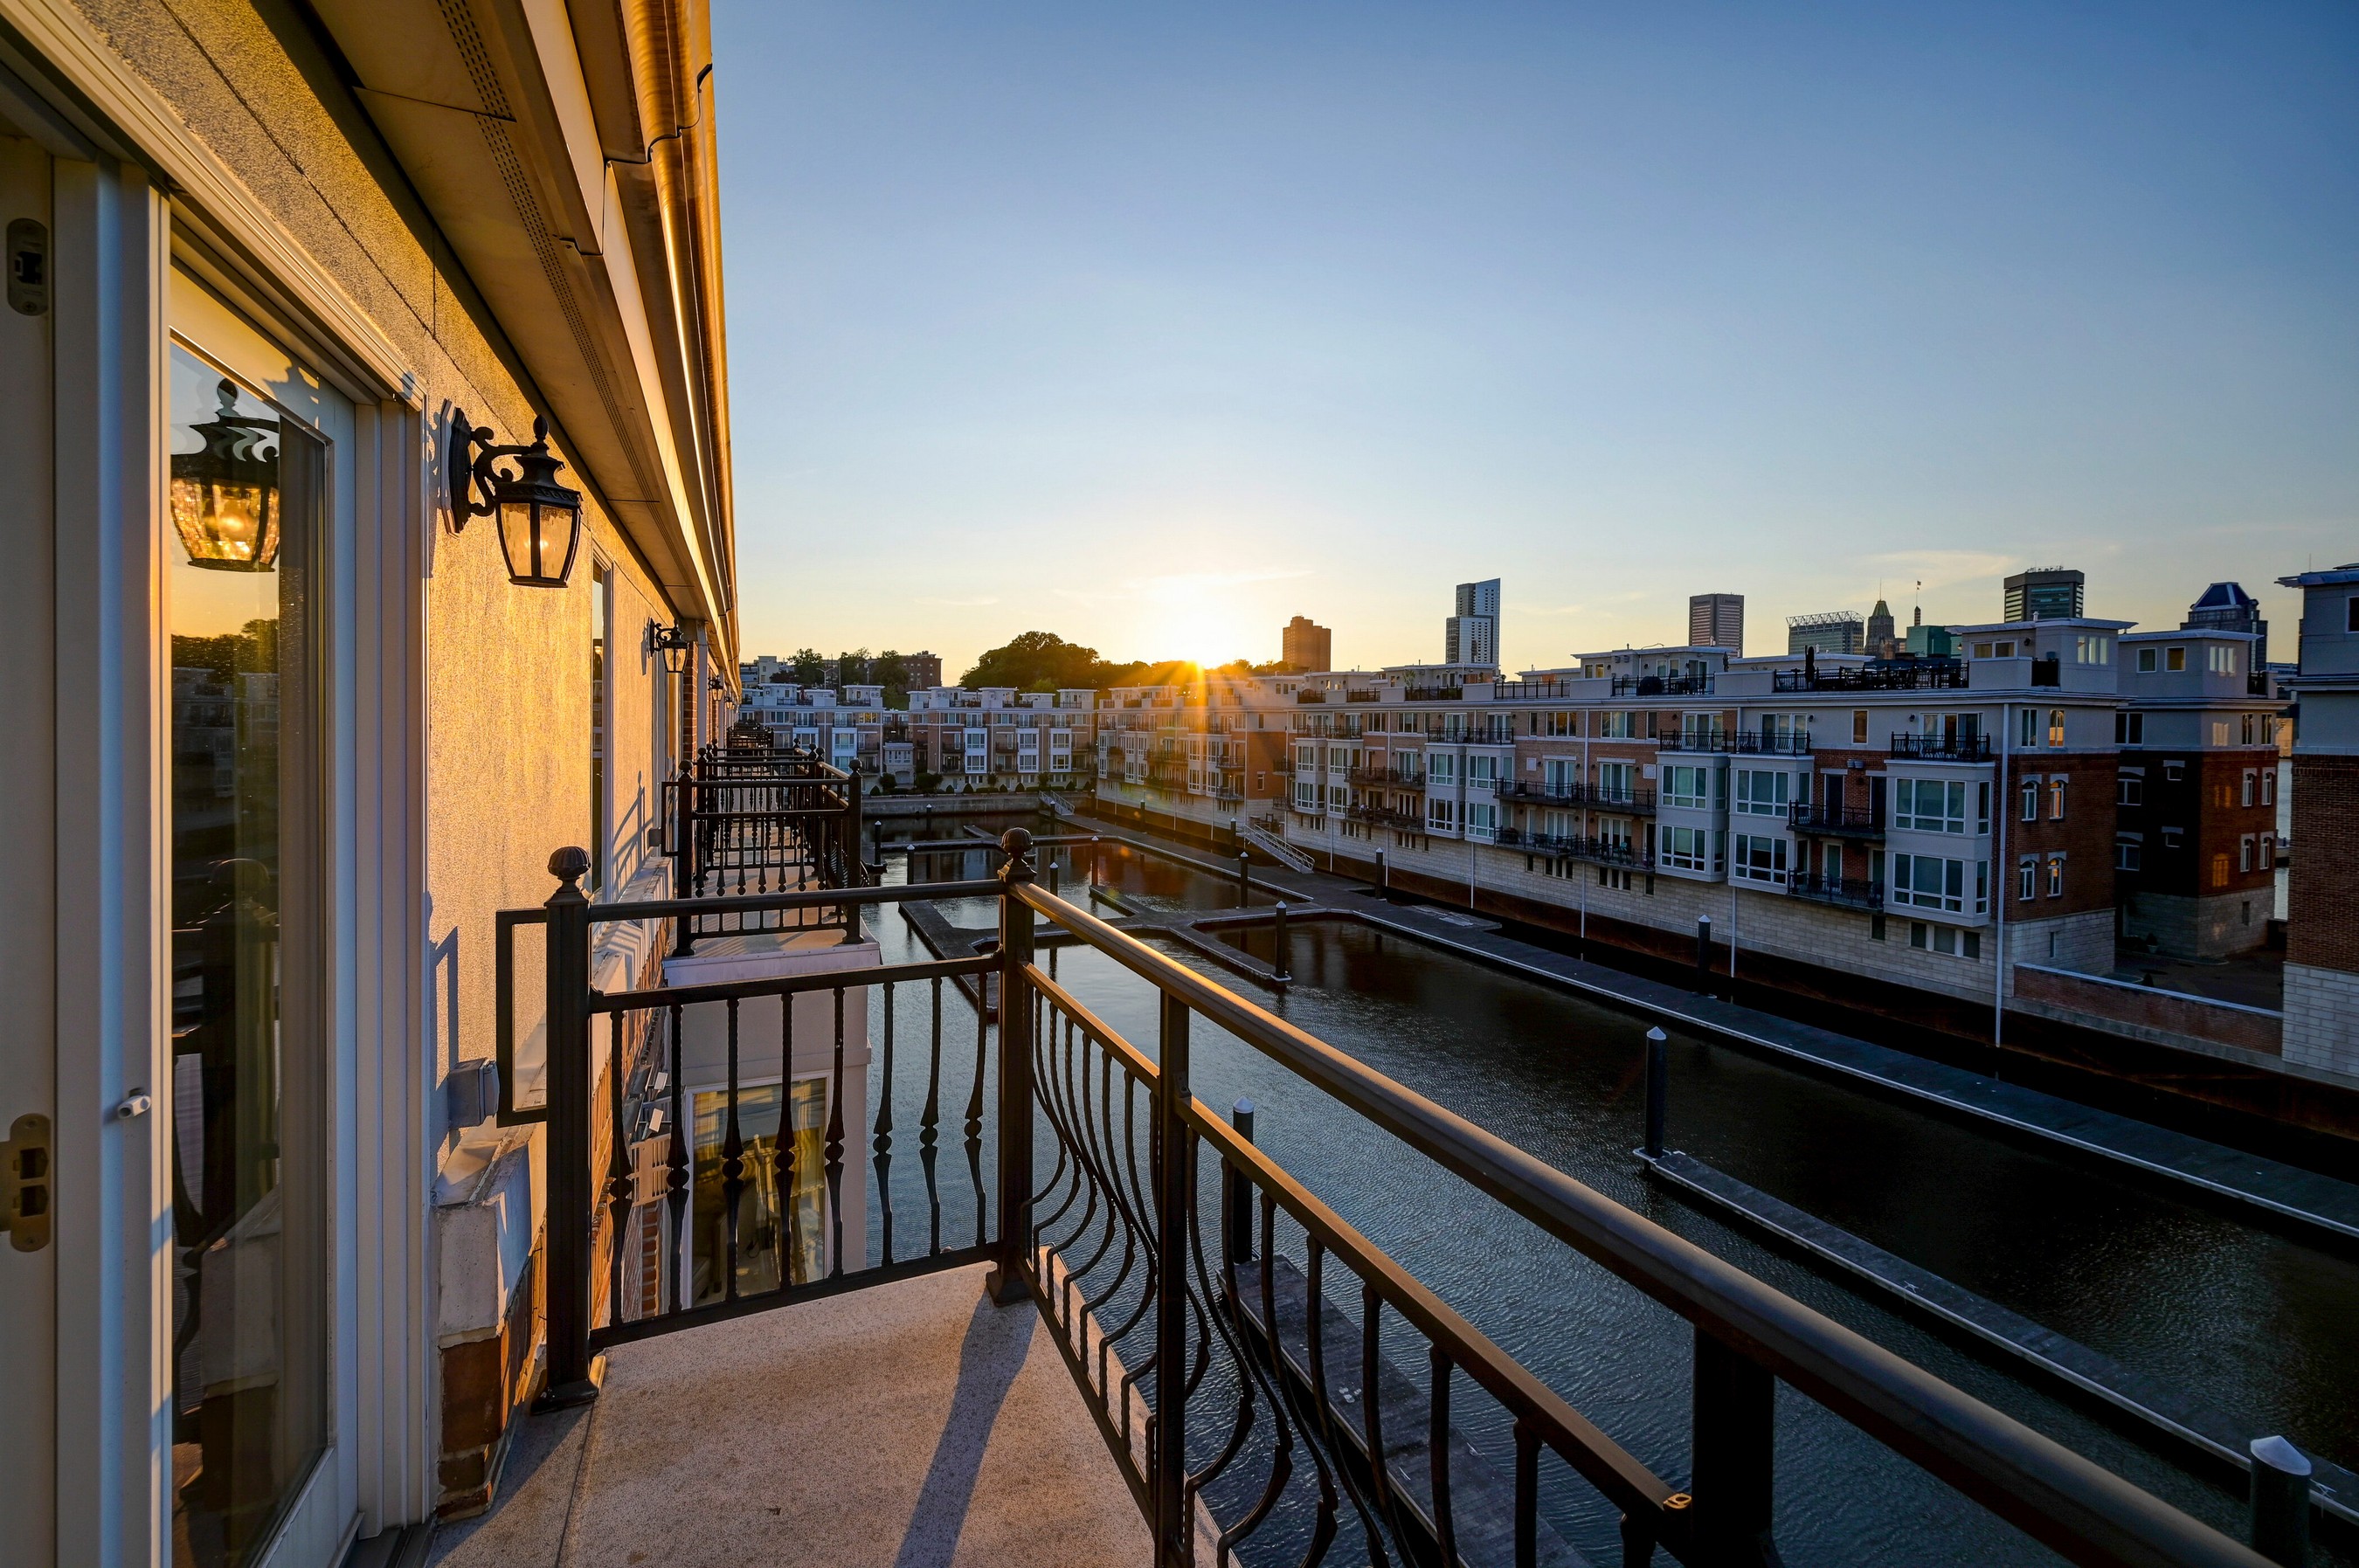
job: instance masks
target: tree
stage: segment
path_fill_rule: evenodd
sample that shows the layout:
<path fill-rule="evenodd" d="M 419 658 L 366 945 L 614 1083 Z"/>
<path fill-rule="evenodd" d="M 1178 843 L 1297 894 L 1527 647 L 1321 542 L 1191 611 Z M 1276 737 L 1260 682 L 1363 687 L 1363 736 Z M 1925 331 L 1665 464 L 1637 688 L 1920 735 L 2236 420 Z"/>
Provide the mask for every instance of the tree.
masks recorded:
<path fill-rule="evenodd" d="M 790 673 L 793 683 L 800 686 L 815 687 L 824 687 L 827 679 L 824 661 L 814 649 L 806 647 L 796 652 L 790 663 Z"/>
<path fill-rule="evenodd" d="M 865 647 L 856 650 L 840 654 L 836 662 L 837 666 L 835 684 L 839 689 L 848 686 L 872 684 L 869 655 Z"/>
<path fill-rule="evenodd" d="M 906 661 L 897 651 L 888 649 L 878 654 L 871 664 L 869 671 L 871 682 L 885 687 L 885 702 L 887 707 L 906 708 L 908 677 Z"/>
<path fill-rule="evenodd" d="M 985 651 L 961 680 L 961 685 L 971 689 L 992 686 L 1028 691 L 1053 691 L 1060 688 L 1097 687 L 1106 683 L 1101 678 L 1104 667 L 1095 649 L 1066 642 L 1054 633 L 1038 631 L 1022 633 L 1002 646 Z"/>

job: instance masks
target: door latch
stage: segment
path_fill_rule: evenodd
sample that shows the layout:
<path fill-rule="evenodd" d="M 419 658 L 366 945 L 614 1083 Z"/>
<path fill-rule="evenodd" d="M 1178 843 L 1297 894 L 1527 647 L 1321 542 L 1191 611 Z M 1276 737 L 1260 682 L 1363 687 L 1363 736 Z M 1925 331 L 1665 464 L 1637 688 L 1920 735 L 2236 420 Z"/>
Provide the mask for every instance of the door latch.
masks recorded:
<path fill-rule="evenodd" d="M 38 1251 L 49 1243 L 51 1226 L 51 1122 L 47 1116 L 30 1112 L 15 1119 L 8 1141 L 0 1143 L 0 1230 L 7 1231 L 12 1247 L 17 1251 Z"/>

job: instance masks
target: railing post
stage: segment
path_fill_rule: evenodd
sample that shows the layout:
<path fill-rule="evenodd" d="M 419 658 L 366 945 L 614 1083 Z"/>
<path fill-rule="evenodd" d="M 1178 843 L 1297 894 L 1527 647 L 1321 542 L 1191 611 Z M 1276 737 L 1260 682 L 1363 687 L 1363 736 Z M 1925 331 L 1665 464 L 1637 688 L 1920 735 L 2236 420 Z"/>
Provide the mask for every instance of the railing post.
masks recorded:
<path fill-rule="evenodd" d="M 1024 972 L 1034 957 L 1034 912 L 1015 894 L 1017 888 L 1034 880 L 1030 832 L 1018 827 L 1004 833 L 999 945 L 998 1205 L 1000 1222 L 997 1260 L 988 1286 L 994 1300 L 1004 1305 L 1022 1301 L 1027 1292 L 1026 1271 L 1030 1265 L 1033 1134 L 1032 1027 L 1034 996 Z"/>
<path fill-rule="evenodd" d="M 1645 1131 L 1644 1151 L 1648 1159 L 1659 1159 L 1663 1154 L 1668 1091 L 1668 1044 L 1666 1033 L 1658 1026 L 1647 1031 L 1645 1053 Z"/>
<path fill-rule="evenodd" d="M 1272 964 L 1274 979 L 1280 981 L 1290 981 L 1291 978 L 1288 966 L 1288 904 L 1281 899 L 1276 904 L 1273 916 L 1274 948 Z"/>
<path fill-rule="evenodd" d="M 684 899 L 690 897 L 695 881 L 698 858 L 693 838 L 694 816 L 692 807 L 693 784 L 692 764 L 683 762 L 674 781 L 675 837 L 674 841 L 672 897 Z M 677 920 L 674 952 L 680 957 L 691 954 L 693 946 L 692 916 L 683 914 Z"/>
<path fill-rule="evenodd" d="M 1238 908 L 1248 908 L 1250 902 L 1250 874 L 1249 857 L 1247 851 L 1241 848 L 1237 853 Z"/>
<path fill-rule="evenodd" d="M 1714 1568 L 1772 1568 L 1779 1561 L 1771 1535 L 1774 1456 L 1774 1376 L 1699 1326 L 1695 1329 L 1690 1482 L 1700 1563 Z"/>
<path fill-rule="evenodd" d="M 548 1110 L 547 1201 L 543 1221 L 548 1373 L 541 1406 L 559 1409 L 595 1399 L 590 1356 L 592 1190 L 590 1031 L 590 902 L 577 884 L 591 864 L 586 850 L 568 846 L 552 852 L 547 866 L 560 884 L 545 902 L 546 1076 Z"/>
<path fill-rule="evenodd" d="M 2310 1460 L 2282 1436 L 2266 1436 L 2251 1442 L 2250 1515 L 2249 1540 L 2255 1551 L 2277 1563 L 2303 1568 L 2309 1563 L 2310 1496 L 2313 1469 Z"/>
<path fill-rule="evenodd" d="M 1223 1214 L 1224 1240 L 1223 1256 L 1233 1264 L 1249 1263 L 1254 1258 L 1253 1187 L 1241 1172 L 1230 1165 L 1223 1171 L 1226 1200 Z M 1239 1138 L 1249 1143 L 1255 1140 L 1256 1104 L 1248 1098 L 1240 1098 L 1232 1108 L 1232 1124 Z"/>
<path fill-rule="evenodd" d="M 1182 1115 L 1190 1097 L 1188 1008 L 1177 997 L 1161 997 L 1155 1152 L 1156 1210 L 1156 1395 L 1150 1438 L 1150 1481 L 1157 1568 L 1194 1568 L 1190 1510 L 1184 1493 L 1187 1470 L 1185 1390 L 1190 1313 L 1186 1291 L 1190 1232 L 1195 1198 L 1190 1141 Z"/>
<path fill-rule="evenodd" d="M 1712 921 L 1710 915 L 1699 915 L 1697 923 L 1695 955 L 1696 983 L 1699 993 L 1709 996 L 1712 989 L 1711 951 L 1712 946 Z"/>

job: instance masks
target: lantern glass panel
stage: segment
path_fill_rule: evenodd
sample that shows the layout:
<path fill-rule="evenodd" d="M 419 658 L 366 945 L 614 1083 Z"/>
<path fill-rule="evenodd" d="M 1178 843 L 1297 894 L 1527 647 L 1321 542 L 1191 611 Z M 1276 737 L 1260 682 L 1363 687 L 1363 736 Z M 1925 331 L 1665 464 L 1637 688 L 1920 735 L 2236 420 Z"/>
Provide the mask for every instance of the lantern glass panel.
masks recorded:
<path fill-rule="evenodd" d="M 239 571 L 274 570 L 280 542 L 279 422 L 274 411 L 253 395 L 190 356 L 175 365 L 169 507 L 172 523 L 190 564 L 206 569 Z"/>
<path fill-rule="evenodd" d="M 563 586 L 569 578 L 577 542 L 578 510 L 539 496 L 503 496 L 497 507 L 497 525 L 511 579 L 516 583 L 541 586 Z"/>

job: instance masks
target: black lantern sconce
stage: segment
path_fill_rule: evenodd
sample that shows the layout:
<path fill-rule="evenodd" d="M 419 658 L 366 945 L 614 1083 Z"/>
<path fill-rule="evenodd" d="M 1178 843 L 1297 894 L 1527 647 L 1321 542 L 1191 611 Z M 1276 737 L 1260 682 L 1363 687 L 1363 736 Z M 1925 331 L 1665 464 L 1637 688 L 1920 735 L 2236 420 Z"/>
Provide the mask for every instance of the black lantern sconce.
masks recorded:
<path fill-rule="evenodd" d="M 688 653 L 694 646 L 695 639 L 684 627 L 650 625 L 649 643 L 652 649 L 660 654 L 668 673 L 676 676 L 682 673 L 686 665 Z"/>
<path fill-rule="evenodd" d="M 449 468 L 453 529 L 462 529 L 471 516 L 494 516 L 511 582 L 519 586 L 565 588 L 579 546 L 582 494 L 557 482 L 556 476 L 566 465 L 549 453 L 546 418 L 535 417 L 533 442 L 528 446 L 494 445 L 490 428 L 473 427 L 462 411 L 454 410 Z M 495 465 L 505 457 L 517 460 L 517 470 L 502 470 Z"/>
<path fill-rule="evenodd" d="M 170 457 L 172 520 L 192 566 L 209 569 L 250 572 L 273 571 L 280 543 L 278 448 L 274 444 L 280 431 L 277 419 L 240 416 L 234 408 L 240 389 L 227 378 L 218 384 L 219 411 L 214 418 L 190 427 L 205 442 L 201 450 Z"/>

